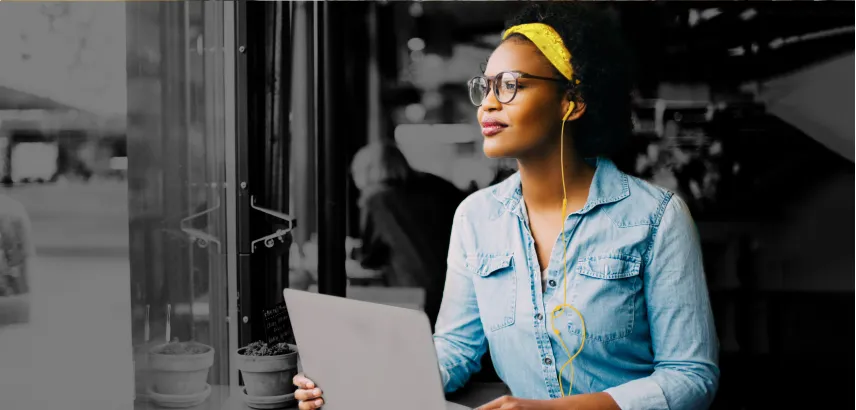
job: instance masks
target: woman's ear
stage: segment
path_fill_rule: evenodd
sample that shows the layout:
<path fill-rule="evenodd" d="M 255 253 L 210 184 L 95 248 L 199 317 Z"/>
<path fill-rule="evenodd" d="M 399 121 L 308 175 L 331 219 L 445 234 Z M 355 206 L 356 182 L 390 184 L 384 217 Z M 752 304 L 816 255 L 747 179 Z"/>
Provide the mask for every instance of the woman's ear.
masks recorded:
<path fill-rule="evenodd" d="M 574 121 L 580 118 L 584 113 L 586 109 L 586 105 L 582 99 L 578 98 L 573 98 L 572 94 L 568 94 L 568 96 L 563 100 L 562 105 L 562 117 L 565 118 L 565 121 Z M 570 114 L 567 113 L 570 109 Z"/>

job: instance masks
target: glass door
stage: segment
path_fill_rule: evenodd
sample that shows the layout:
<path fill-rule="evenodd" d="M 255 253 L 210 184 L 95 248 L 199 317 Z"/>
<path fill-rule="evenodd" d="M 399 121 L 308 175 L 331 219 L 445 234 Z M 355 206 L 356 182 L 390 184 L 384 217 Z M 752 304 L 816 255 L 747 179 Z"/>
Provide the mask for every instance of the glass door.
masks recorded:
<path fill-rule="evenodd" d="M 163 353 L 164 344 L 176 341 L 190 344 L 169 345 L 176 364 L 183 360 L 180 356 L 213 350 L 207 383 L 214 387 L 237 383 L 229 360 L 237 340 L 235 305 L 237 290 L 234 255 L 235 217 L 234 168 L 235 144 L 234 71 L 232 2 L 143 2 L 127 4 L 128 170 L 130 226 L 132 330 L 137 402 L 145 401 L 148 386 L 164 375 L 150 353 Z"/>

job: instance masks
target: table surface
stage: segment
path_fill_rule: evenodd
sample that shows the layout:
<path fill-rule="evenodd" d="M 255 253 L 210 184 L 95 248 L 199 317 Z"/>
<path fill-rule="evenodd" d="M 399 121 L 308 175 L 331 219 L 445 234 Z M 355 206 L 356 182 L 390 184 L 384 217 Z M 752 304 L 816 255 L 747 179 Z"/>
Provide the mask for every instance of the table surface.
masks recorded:
<path fill-rule="evenodd" d="M 502 383 L 471 383 L 458 392 L 448 395 L 447 400 L 472 408 L 478 406 L 507 393 L 507 389 Z M 188 408 L 186 410 L 254 410 L 244 403 L 241 391 L 237 388 L 230 388 L 230 386 L 212 385 L 212 392 L 206 401 L 196 406 Z M 134 404 L 134 410 L 161 410 L 165 408 L 139 397 Z M 285 409 L 297 409 L 296 405 Z"/>

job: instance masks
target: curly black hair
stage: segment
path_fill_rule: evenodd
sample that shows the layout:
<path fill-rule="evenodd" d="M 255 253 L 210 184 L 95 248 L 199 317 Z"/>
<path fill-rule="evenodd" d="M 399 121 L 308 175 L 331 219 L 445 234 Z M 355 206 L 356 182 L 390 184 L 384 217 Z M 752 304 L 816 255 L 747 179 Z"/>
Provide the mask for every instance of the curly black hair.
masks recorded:
<path fill-rule="evenodd" d="M 612 156 L 623 147 L 632 130 L 631 107 L 632 73 L 629 56 L 616 16 L 608 5 L 591 3 L 555 1 L 543 3 L 533 3 L 527 6 L 513 18 L 506 22 L 506 29 L 516 25 L 530 23 L 542 23 L 553 27 L 563 40 L 571 55 L 571 62 L 575 77 L 569 86 L 574 99 L 585 103 L 586 111 L 574 124 L 574 145 L 582 157 Z M 506 41 L 530 41 L 524 37 L 516 34 L 508 37 Z M 579 84 L 574 85 L 575 80 L 579 80 Z"/>

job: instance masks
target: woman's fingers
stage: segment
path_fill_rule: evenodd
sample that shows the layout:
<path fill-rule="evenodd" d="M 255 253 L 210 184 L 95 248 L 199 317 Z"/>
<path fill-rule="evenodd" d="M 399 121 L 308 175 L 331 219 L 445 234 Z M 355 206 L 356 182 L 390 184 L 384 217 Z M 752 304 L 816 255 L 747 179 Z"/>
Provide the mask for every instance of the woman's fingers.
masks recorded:
<path fill-rule="evenodd" d="M 298 408 L 302 410 L 319 409 L 323 404 L 322 393 L 321 389 L 316 387 L 314 383 L 302 374 L 297 374 L 293 379 L 293 384 L 298 387 L 294 394 L 295 399 L 299 401 Z"/>
<path fill-rule="evenodd" d="M 315 388 L 315 384 L 311 380 L 307 378 L 301 373 L 294 376 L 293 381 L 294 385 L 301 389 L 311 389 Z"/>
<path fill-rule="evenodd" d="M 323 404 L 323 399 L 316 399 L 318 400 L 308 401 L 300 401 L 298 405 L 298 409 L 301 410 L 309 410 L 321 408 Z"/>
<path fill-rule="evenodd" d="M 322 397 L 322 391 L 318 388 L 313 389 L 299 389 L 295 391 L 294 396 L 296 400 L 303 401 L 308 401 L 317 399 Z"/>
<path fill-rule="evenodd" d="M 298 387 L 294 394 L 295 399 L 299 401 L 298 408 L 302 410 L 318 409 L 323 405 L 322 392 L 313 382 L 302 374 L 298 374 L 293 379 L 293 384 Z"/>

